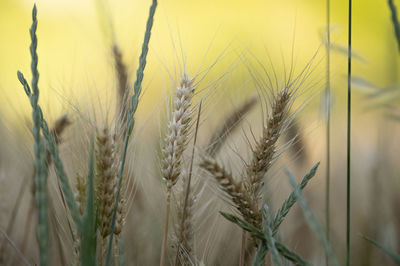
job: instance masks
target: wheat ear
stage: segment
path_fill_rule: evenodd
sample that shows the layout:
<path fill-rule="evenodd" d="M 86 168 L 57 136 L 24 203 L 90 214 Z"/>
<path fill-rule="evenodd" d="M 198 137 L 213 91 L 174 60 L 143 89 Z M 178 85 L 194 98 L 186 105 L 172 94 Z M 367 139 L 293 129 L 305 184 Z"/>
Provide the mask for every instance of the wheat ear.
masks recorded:
<path fill-rule="evenodd" d="M 255 206 L 245 190 L 244 190 L 241 182 L 235 182 L 231 174 L 229 173 L 212 158 L 204 158 L 200 166 L 212 175 L 217 181 L 222 191 L 226 193 L 232 200 L 232 201 L 243 217 L 246 221 L 254 225 L 259 225 L 261 220 L 259 212 Z"/>
<path fill-rule="evenodd" d="M 266 127 L 264 128 L 262 137 L 257 143 L 254 151 L 252 160 L 247 168 L 247 178 L 245 183 L 245 187 L 255 204 L 257 205 L 260 197 L 260 190 L 263 184 L 262 180 L 264 176 L 269 170 L 274 158 L 276 151 L 276 143 L 281 134 L 282 129 L 287 117 L 287 113 L 290 101 L 290 93 L 287 86 L 274 96 L 270 115 L 268 117 Z"/>
<path fill-rule="evenodd" d="M 160 265 L 163 266 L 165 262 L 165 253 L 168 234 L 168 225 L 170 205 L 171 189 L 175 185 L 182 170 L 182 156 L 187 142 L 191 119 L 191 100 L 193 96 L 194 88 L 193 84 L 194 80 L 188 76 L 186 70 L 180 80 L 180 84 L 176 87 L 175 94 L 174 105 L 172 115 L 167 127 L 167 134 L 164 140 L 165 144 L 162 150 L 162 175 L 167 187 L 166 225 L 165 228 L 161 254 Z"/>
<path fill-rule="evenodd" d="M 181 201 L 181 206 L 179 206 L 179 216 L 181 216 L 177 219 L 181 221 L 180 226 L 178 226 L 178 242 L 176 255 L 175 260 L 175 266 L 178 265 L 178 262 L 180 259 L 181 248 L 183 248 L 181 259 L 181 264 L 188 265 L 192 265 L 196 260 L 194 252 L 194 241 L 193 218 L 193 208 L 195 197 L 191 192 L 193 171 L 193 166 L 196 146 L 199 129 L 201 111 L 203 100 L 201 100 L 198 107 L 198 113 L 197 117 L 192 150 L 192 154 L 190 162 L 189 172 L 187 176 L 185 172 L 182 172 L 183 180 L 183 185 L 182 196 L 184 195 Z"/>
<path fill-rule="evenodd" d="M 178 257 L 179 265 L 192 265 L 194 260 L 194 254 L 193 223 L 193 207 L 195 200 L 193 193 L 189 194 L 187 200 L 186 199 L 186 192 L 189 179 L 187 175 L 183 171 L 182 176 L 183 181 L 182 184 L 182 192 L 180 193 L 180 197 L 177 208 L 178 209 L 177 218 L 178 222 L 176 226 L 177 236 L 177 248 L 179 252 Z M 186 208 L 184 214 L 185 202 L 186 201 Z"/>
<path fill-rule="evenodd" d="M 98 223 L 100 232 L 102 237 L 105 238 L 110 234 L 112 213 L 114 208 L 116 191 L 116 187 L 118 175 L 117 170 L 118 164 L 116 160 L 115 147 L 115 139 L 106 126 L 103 126 L 103 128 L 97 132 L 96 140 L 96 164 L 98 187 L 98 202 L 99 206 L 98 215 Z"/>
<path fill-rule="evenodd" d="M 127 67 L 123 60 L 123 56 L 119 47 L 116 43 L 112 46 L 112 50 L 117 78 L 118 83 L 117 92 L 117 99 L 116 112 L 118 116 L 119 129 L 121 130 L 121 136 L 125 136 L 126 132 L 128 116 L 129 102 L 129 93 L 128 74 Z"/>

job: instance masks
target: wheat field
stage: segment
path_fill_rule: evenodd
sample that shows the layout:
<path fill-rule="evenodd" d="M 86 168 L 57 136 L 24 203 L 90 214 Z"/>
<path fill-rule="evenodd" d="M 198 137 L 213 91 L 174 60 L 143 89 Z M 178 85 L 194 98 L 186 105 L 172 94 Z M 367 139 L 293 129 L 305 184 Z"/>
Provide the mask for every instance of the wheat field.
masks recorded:
<path fill-rule="evenodd" d="M 281 1 L 156 1 L 99 0 L 71 1 L 21 1 L 3 0 L 0 4 L 0 25 L 2 30 L 0 76 L 0 135 L 3 140 L 0 145 L 0 265 L 300 265 L 400 265 L 400 185 L 398 160 L 399 148 L 399 81 L 400 25 L 397 11 L 398 1 Z"/>

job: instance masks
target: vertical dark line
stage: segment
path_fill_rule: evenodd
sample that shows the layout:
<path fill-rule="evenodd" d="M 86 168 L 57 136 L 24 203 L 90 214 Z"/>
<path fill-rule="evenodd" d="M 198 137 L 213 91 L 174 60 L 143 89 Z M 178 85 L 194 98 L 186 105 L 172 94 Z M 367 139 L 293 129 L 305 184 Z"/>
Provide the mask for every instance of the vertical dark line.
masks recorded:
<path fill-rule="evenodd" d="M 397 11 L 396 7 L 393 1 L 394 0 L 388 0 L 388 4 L 391 11 L 391 17 L 394 29 L 395 36 L 397 41 L 399 51 L 400 53 L 400 25 L 398 20 Z"/>
<path fill-rule="evenodd" d="M 346 265 L 349 266 L 350 264 L 350 205 L 350 195 L 351 197 L 350 191 L 350 187 L 351 181 L 350 183 L 351 155 L 351 53 L 352 49 L 351 45 L 352 29 L 352 0 L 349 0 L 349 5 L 348 36 L 348 75 L 347 79 L 348 91 L 347 96 L 348 94 L 347 113 L 347 189 L 346 224 Z"/>
<path fill-rule="evenodd" d="M 326 0 L 326 23 L 327 39 L 326 50 L 327 54 L 326 67 L 326 81 L 325 96 L 327 116 L 326 133 L 326 209 L 326 233 L 328 241 L 330 240 L 330 122 L 331 102 L 330 79 L 330 44 L 331 46 L 330 37 L 330 0 Z M 328 265 L 328 258 L 326 255 L 326 265 Z"/>

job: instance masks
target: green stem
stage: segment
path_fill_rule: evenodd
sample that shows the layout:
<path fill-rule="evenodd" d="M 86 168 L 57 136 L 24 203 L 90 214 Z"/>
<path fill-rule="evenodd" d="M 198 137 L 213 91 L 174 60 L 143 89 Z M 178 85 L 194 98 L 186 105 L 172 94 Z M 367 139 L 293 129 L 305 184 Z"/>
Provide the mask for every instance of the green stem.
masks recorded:
<path fill-rule="evenodd" d="M 352 48 L 351 44 L 352 38 L 352 0 L 349 0 L 349 4 L 348 27 L 348 74 L 347 78 L 348 91 L 347 96 L 348 94 L 347 113 L 347 189 L 346 194 L 347 198 L 346 205 L 346 265 L 349 266 L 350 264 L 350 224 L 351 190 L 350 186 L 351 184 L 351 175 L 350 177 L 351 169 L 351 58 L 351 54 Z"/>
<path fill-rule="evenodd" d="M 126 160 L 127 150 L 131 133 L 133 129 L 135 120 L 134 119 L 134 115 L 137 109 L 139 98 L 141 92 L 145 66 L 146 66 L 146 60 L 148 52 L 148 47 L 150 39 L 152 26 L 154 21 L 154 16 L 157 5 L 157 0 L 153 0 L 152 4 L 150 8 L 149 15 L 147 22 L 144 40 L 142 47 L 142 51 L 139 60 L 139 66 L 137 70 L 137 77 L 134 86 L 134 94 L 132 98 L 131 106 L 129 112 L 129 116 L 128 129 L 125 140 L 123 155 L 122 157 L 120 170 L 114 209 L 108 248 L 106 262 L 105 266 L 109 266 L 111 261 L 113 238 L 116 220 L 116 216 L 117 212 L 120 194 L 123 173 Z"/>

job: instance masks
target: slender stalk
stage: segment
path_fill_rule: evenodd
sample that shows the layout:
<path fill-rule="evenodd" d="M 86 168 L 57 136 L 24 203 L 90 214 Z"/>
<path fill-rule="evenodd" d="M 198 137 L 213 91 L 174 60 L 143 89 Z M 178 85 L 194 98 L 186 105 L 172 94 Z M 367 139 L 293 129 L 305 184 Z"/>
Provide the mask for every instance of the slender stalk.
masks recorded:
<path fill-rule="evenodd" d="M 20 250 L 19 250 L 15 244 L 10 238 L 7 234 L 8 233 L 4 232 L 0 227 L 0 232 L 7 241 L 12 247 L 15 251 L 20 259 L 27 265 L 31 265 L 30 263 Z"/>
<path fill-rule="evenodd" d="M 114 256 L 115 260 L 114 264 L 115 266 L 119 266 L 120 265 L 119 262 L 119 237 L 116 237 L 115 240 L 115 244 L 114 251 L 115 255 Z"/>
<path fill-rule="evenodd" d="M 326 219 L 326 235 L 329 242 L 330 236 L 330 124 L 331 108 L 330 103 L 331 105 L 330 76 L 330 47 L 331 43 L 330 38 L 330 0 L 326 0 L 326 10 L 327 14 L 326 19 L 327 29 L 327 40 L 326 51 L 327 55 L 326 66 L 326 83 L 325 94 L 327 118 L 326 125 Z M 328 265 L 328 257 L 326 257 L 326 265 Z"/>
<path fill-rule="evenodd" d="M 399 51 L 400 53 L 400 26 L 399 21 L 397 15 L 397 10 L 393 0 L 388 0 L 388 4 L 391 11 L 391 17 L 394 29 L 395 35 L 397 42 Z"/>
<path fill-rule="evenodd" d="M 326 237 L 326 233 L 322 231 L 324 230 L 319 225 L 316 219 L 308 206 L 306 199 L 302 196 L 300 186 L 297 185 L 293 175 L 287 167 L 285 170 L 289 178 L 290 183 L 292 186 L 298 202 L 310 227 L 314 232 L 316 237 L 322 245 L 324 249 L 326 255 L 331 261 L 332 265 L 339 266 L 337 259 L 333 251 L 332 247 Z"/>
<path fill-rule="evenodd" d="M 351 203 L 350 205 L 351 195 L 351 191 L 350 187 L 351 183 L 350 175 L 351 165 L 351 54 L 352 20 L 352 0 L 349 0 L 349 5 L 348 12 L 349 10 L 348 21 L 348 72 L 347 81 L 348 89 L 347 96 L 348 94 L 347 113 L 347 187 L 346 218 L 346 265 L 349 266 L 350 264 L 350 211 Z"/>
<path fill-rule="evenodd" d="M 242 266 L 246 265 L 245 264 L 245 253 L 246 237 L 246 232 L 243 228 L 242 233 L 241 249 L 240 256 L 240 261 L 239 265 Z"/>
<path fill-rule="evenodd" d="M 31 219 L 34 214 L 35 206 L 35 201 L 31 199 L 29 209 L 27 216 L 27 217 L 31 217 L 27 219 L 26 220 L 24 228 L 23 239 L 21 246 L 21 251 L 24 255 L 25 252 L 26 246 L 28 244 L 29 240 L 30 233 L 30 229 L 32 225 L 32 219 Z"/>
<path fill-rule="evenodd" d="M 154 19 L 154 15 L 156 10 L 157 4 L 157 0 L 153 0 L 149 12 L 149 16 L 147 21 L 145 34 L 141 54 L 139 58 L 139 66 L 136 73 L 137 75 L 136 80 L 134 84 L 134 94 L 131 100 L 131 105 L 128 114 L 128 129 L 126 134 L 123 153 L 122 157 L 116 196 L 110 235 L 106 261 L 106 266 L 110 265 L 111 261 L 112 245 L 118 207 L 121 186 L 123 173 L 125 165 L 126 158 L 129 141 L 135 123 L 134 116 L 138 106 L 139 98 L 142 88 L 142 83 L 144 76 L 144 71 L 147 61 L 148 47 L 151 35 L 151 30 L 153 25 Z"/>
<path fill-rule="evenodd" d="M 165 262 L 165 255 L 167 240 L 168 236 L 169 218 L 170 206 L 171 190 L 169 189 L 167 193 L 166 212 L 166 221 L 164 231 L 163 241 L 162 245 L 160 262 L 160 266 L 164 266 Z"/>
<path fill-rule="evenodd" d="M 28 186 L 26 181 L 24 180 L 23 180 L 20 187 L 19 191 L 17 194 L 16 200 L 10 216 L 10 217 L 6 230 L 6 234 L 10 236 L 13 231 L 14 225 L 16 224 L 15 222 L 19 208 L 21 204 L 24 193 L 27 187 Z M 0 263 L 4 263 L 5 258 L 4 254 L 6 250 L 7 244 L 7 238 L 4 238 L 2 242 L 1 241 L 0 252 Z"/>

